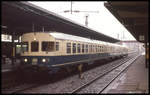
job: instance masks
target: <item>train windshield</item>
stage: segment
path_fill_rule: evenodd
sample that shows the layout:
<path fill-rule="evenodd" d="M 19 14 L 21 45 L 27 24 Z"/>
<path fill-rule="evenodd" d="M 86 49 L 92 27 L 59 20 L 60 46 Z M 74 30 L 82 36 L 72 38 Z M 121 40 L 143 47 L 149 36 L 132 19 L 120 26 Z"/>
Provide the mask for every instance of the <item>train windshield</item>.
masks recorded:
<path fill-rule="evenodd" d="M 55 51 L 55 43 L 54 42 L 44 41 L 42 43 L 42 51 L 46 51 L 50 52 Z"/>
<path fill-rule="evenodd" d="M 31 52 L 38 52 L 39 48 L 39 42 L 35 41 L 33 42 L 31 42 Z"/>
<path fill-rule="evenodd" d="M 24 54 L 24 52 L 28 52 L 28 42 L 22 42 L 21 46 L 21 50 Z"/>

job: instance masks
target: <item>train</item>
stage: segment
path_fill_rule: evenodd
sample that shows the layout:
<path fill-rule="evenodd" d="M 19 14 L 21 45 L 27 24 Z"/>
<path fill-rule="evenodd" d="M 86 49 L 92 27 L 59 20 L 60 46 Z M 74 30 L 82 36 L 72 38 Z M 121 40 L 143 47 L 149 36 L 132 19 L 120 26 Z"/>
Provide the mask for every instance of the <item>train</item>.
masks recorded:
<path fill-rule="evenodd" d="M 45 32 L 32 32 L 23 34 L 21 38 L 21 46 L 22 50 L 21 55 L 21 60 L 22 66 L 27 67 L 35 67 L 42 70 L 47 70 L 55 72 L 60 68 L 62 67 L 63 68 L 71 66 L 80 66 L 79 68 L 85 64 L 88 65 L 93 64 L 95 60 L 105 59 L 119 57 L 127 56 L 128 54 L 128 48 L 124 46 L 112 43 L 96 40 L 82 37 L 68 34 L 58 32 L 54 31 L 49 31 Z"/>

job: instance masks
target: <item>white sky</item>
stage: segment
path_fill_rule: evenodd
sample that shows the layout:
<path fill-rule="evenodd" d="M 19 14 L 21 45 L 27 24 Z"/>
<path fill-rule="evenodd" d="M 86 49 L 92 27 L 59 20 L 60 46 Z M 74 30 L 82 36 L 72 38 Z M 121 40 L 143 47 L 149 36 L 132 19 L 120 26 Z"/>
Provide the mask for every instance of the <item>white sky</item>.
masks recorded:
<path fill-rule="evenodd" d="M 73 1 L 72 10 L 89 11 L 99 11 L 99 13 L 82 12 L 76 13 L 73 12 L 72 15 L 70 12 L 66 13 L 63 13 L 64 10 L 70 10 L 71 8 L 71 2 L 69 1 L 50 1 L 43 1 L 45 2 L 37 1 L 33 1 L 29 3 L 31 3 L 41 7 L 57 14 L 62 16 L 66 18 L 68 18 L 74 21 L 83 25 L 85 25 L 85 15 L 89 14 L 88 21 L 88 27 L 99 32 L 112 37 L 118 39 L 118 34 L 120 40 L 135 40 L 135 39 L 121 23 L 104 7 L 104 2 L 100 1 L 99 2 L 97 1 L 84 2 L 78 1 Z M 123 32 L 124 34 L 124 39 L 123 36 Z"/>

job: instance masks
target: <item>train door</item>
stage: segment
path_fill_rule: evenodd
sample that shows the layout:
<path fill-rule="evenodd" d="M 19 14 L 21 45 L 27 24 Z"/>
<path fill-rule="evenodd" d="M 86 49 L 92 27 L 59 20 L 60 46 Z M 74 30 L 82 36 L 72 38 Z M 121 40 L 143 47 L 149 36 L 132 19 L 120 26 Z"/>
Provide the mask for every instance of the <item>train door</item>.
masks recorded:
<path fill-rule="evenodd" d="M 91 48 L 89 48 L 90 50 L 90 54 L 88 55 L 89 59 L 88 65 L 90 65 L 94 63 L 94 60 L 91 60 L 94 58 L 93 53 L 93 49 L 94 45 L 91 44 L 89 47 Z"/>

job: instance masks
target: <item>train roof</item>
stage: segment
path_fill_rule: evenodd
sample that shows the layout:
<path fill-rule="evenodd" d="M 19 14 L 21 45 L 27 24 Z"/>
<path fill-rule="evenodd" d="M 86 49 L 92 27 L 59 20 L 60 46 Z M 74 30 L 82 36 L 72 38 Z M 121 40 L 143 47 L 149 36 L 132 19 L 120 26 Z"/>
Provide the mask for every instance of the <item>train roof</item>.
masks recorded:
<path fill-rule="evenodd" d="M 106 42 L 95 40 L 87 38 L 76 36 L 62 33 L 56 32 L 51 32 L 50 35 L 57 39 L 70 40 L 83 42 L 92 43 L 101 43 L 106 44 Z"/>
<path fill-rule="evenodd" d="M 120 45 L 119 45 L 107 42 L 96 40 L 95 40 L 88 38 L 81 37 L 67 34 L 58 32 L 51 32 L 50 35 L 57 39 L 70 40 L 83 42 L 92 43 L 102 44 L 109 45 L 118 46 L 122 46 Z"/>
<path fill-rule="evenodd" d="M 112 46 L 124 47 L 124 46 L 117 44 L 106 42 L 92 39 L 78 36 L 76 36 L 68 34 L 58 32 L 54 31 L 48 31 L 50 32 L 46 31 L 48 32 L 29 32 L 32 33 L 41 33 L 48 34 L 56 39 L 68 40 L 77 41 L 91 43 L 102 44 Z M 28 34 L 30 33 L 26 33 L 24 34 Z"/>

